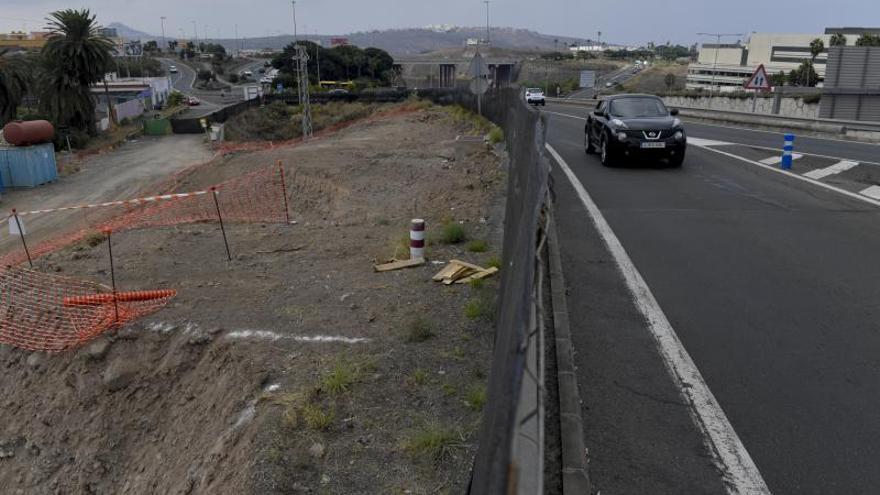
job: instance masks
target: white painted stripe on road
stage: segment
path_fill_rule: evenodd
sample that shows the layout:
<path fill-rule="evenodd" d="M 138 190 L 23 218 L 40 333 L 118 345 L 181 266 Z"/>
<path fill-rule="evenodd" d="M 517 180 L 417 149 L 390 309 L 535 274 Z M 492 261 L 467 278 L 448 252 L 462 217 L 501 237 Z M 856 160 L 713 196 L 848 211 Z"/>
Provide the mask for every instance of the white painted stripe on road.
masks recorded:
<path fill-rule="evenodd" d="M 781 154 L 776 156 L 772 156 L 759 161 L 766 165 L 775 165 L 780 163 L 782 158 Z M 792 160 L 796 160 L 802 158 L 803 154 L 792 153 Z"/>
<path fill-rule="evenodd" d="M 546 148 L 555 159 L 575 189 L 605 244 L 615 259 L 638 308 L 645 318 L 663 360 L 676 386 L 689 405 L 689 411 L 697 426 L 702 432 L 707 446 L 722 474 L 728 493 L 737 495 L 754 494 L 770 494 L 769 489 L 755 464 L 666 317 L 645 281 L 599 209 L 569 166 L 550 144 L 545 144 Z"/>
<path fill-rule="evenodd" d="M 583 117 L 567 114 L 556 112 L 545 110 L 541 110 L 542 113 L 544 113 L 572 118 L 580 120 L 588 120 L 584 117 Z"/>
<path fill-rule="evenodd" d="M 730 145 L 735 143 L 719 141 L 688 136 L 687 139 L 688 143 L 693 144 L 700 146 L 713 146 Z"/>
<path fill-rule="evenodd" d="M 778 173 L 809 183 L 870 204 L 876 206 L 880 206 L 880 201 L 870 199 L 866 197 L 817 180 L 782 169 L 778 167 L 766 165 L 760 162 L 754 161 L 716 148 L 696 146 L 700 148 L 757 166 Z"/>
<path fill-rule="evenodd" d="M 844 160 L 828 167 L 813 170 L 802 175 L 817 180 L 849 170 L 859 165 L 859 162 L 858 162 Z"/>
<path fill-rule="evenodd" d="M 860 190 L 860 194 L 876 199 L 880 200 L 880 186 L 873 185 L 861 191 Z"/>

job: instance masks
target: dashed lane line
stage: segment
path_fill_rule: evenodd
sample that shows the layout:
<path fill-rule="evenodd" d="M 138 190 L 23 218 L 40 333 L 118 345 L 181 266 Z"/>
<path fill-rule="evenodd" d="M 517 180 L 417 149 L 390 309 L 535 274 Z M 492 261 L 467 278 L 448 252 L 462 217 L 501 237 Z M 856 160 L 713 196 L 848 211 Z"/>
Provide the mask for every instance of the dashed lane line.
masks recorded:
<path fill-rule="evenodd" d="M 727 492 L 732 495 L 769 495 L 770 491 L 757 467 L 669 322 L 647 284 L 599 209 L 569 166 L 550 144 L 545 144 L 546 148 L 556 161 L 571 183 L 605 244 L 613 256 L 638 309 L 644 317 L 666 367 L 673 381 L 688 404 L 690 413 L 695 423 L 701 431 L 708 451 L 722 474 Z"/>

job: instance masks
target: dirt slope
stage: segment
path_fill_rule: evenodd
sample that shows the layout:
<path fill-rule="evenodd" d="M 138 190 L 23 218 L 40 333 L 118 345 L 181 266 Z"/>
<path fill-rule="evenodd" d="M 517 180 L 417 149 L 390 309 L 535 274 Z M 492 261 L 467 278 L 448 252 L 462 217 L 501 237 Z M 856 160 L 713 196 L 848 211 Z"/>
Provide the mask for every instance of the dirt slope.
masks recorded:
<path fill-rule="evenodd" d="M 491 295 L 497 279 L 480 286 L 443 286 L 429 280 L 439 264 L 377 275 L 371 264 L 399 253 L 411 217 L 425 217 L 429 226 L 429 255 L 434 262 L 457 258 L 485 264 L 500 251 L 503 176 L 498 155 L 485 148 L 456 161 L 454 138 L 460 131 L 442 110 L 429 109 L 358 125 L 307 145 L 231 155 L 200 168 L 184 179 L 181 190 L 202 187 L 283 159 L 291 183 L 289 189 L 295 225 L 232 224 L 227 226 L 234 261 L 227 262 L 217 224 L 209 223 L 126 232 L 113 235 L 117 282 L 122 290 L 176 288 L 179 294 L 167 308 L 83 349 L 55 356 L 0 347 L 4 420 L 0 433 L 0 484 L 10 493 L 260 493 L 460 493 L 466 485 L 485 388 L 491 344 Z M 109 283 L 107 245 L 82 245 L 40 258 L 37 269 Z M 488 241 L 489 251 L 478 253 L 436 242 L 443 222 L 459 222 L 471 238 Z"/>

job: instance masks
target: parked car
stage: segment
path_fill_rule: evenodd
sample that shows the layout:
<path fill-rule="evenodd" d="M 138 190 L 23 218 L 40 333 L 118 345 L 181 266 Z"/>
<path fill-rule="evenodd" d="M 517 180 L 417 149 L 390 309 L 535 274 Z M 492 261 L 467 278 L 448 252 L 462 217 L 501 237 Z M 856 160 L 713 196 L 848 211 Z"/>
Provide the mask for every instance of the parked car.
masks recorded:
<path fill-rule="evenodd" d="M 268 76 L 265 76 L 260 79 L 260 83 L 263 84 L 270 84 L 273 82 L 273 78 L 272 78 Z"/>
<path fill-rule="evenodd" d="M 625 158 L 645 157 L 668 160 L 670 165 L 676 167 L 681 166 L 685 157 L 687 142 L 686 134 L 681 121 L 675 116 L 679 114 L 677 109 L 668 109 L 660 98 L 650 95 L 627 94 L 612 96 L 600 101 L 587 119 L 585 127 L 585 149 L 588 154 L 596 152 L 600 153 L 602 165 L 611 166 Z"/>
<path fill-rule="evenodd" d="M 190 96 L 187 100 L 187 104 L 190 106 L 196 106 L 200 105 L 200 99 L 194 96 Z"/>
<path fill-rule="evenodd" d="M 540 105 L 545 106 L 545 98 L 543 89 L 539 88 L 528 88 L 525 92 L 525 99 L 528 104 Z"/>
<path fill-rule="evenodd" d="M 333 95 L 346 95 L 350 94 L 348 90 L 343 88 L 336 88 L 329 91 L 328 90 L 328 94 Z"/>
<path fill-rule="evenodd" d="M 245 77 L 249 77 L 247 78 L 253 77 L 253 72 L 249 70 L 246 70 L 242 72 L 242 75 Z"/>
<path fill-rule="evenodd" d="M 265 68 L 262 67 L 258 69 L 258 73 L 263 74 L 266 72 Z"/>
<path fill-rule="evenodd" d="M 178 70 L 176 66 L 174 65 L 170 65 L 168 71 L 169 69 L 169 73 L 174 74 L 178 73 Z"/>
<path fill-rule="evenodd" d="M 606 82 L 605 85 L 606 88 L 612 88 L 614 84 L 615 83 L 608 81 L 610 82 Z"/>

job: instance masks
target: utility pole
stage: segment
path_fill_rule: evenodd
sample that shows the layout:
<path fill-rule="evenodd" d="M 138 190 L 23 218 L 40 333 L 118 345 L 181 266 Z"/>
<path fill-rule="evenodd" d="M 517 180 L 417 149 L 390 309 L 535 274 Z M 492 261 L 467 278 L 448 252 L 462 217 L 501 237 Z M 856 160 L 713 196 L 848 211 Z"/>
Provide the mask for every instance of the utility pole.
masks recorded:
<path fill-rule="evenodd" d="M 199 41 L 197 33 L 197 24 L 195 20 L 190 21 L 192 22 L 193 27 L 195 48 L 197 49 L 199 44 Z"/>
<path fill-rule="evenodd" d="M 490 43 L 490 33 L 489 12 L 489 8 L 490 0 L 484 0 L 484 2 L 486 6 L 486 44 L 489 45 Z"/>
<path fill-rule="evenodd" d="M 234 25 L 235 35 L 236 54 L 236 58 L 240 57 L 240 49 L 241 49 L 239 41 L 238 28 L 237 24 Z"/>
<path fill-rule="evenodd" d="M 162 37 L 162 42 L 164 46 L 165 51 L 167 51 L 168 47 L 165 34 L 165 23 L 166 17 L 162 16 L 160 17 L 161 21 Z"/>
<path fill-rule="evenodd" d="M 320 70 L 320 49 L 322 46 L 321 41 L 319 37 L 316 28 L 315 32 L 316 40 L 316 67 L 318 85 L 320 90 L 321 73 Z"/>
<path fill-rule="evenodd" d="M 209 38 L 208 37 L 208 27 L 210 27 L 206 24 L 203 25 L 204 35 L 204 42 L 207 44 Z"/>
<path fill-rule="evenodd" d="M 294 38 L 294 44 L 296 44 L 298 40 L 297 30 L 296 11 L 295 7 L 296 3 L 296 0 L 291 0 L 293 16 Z"/>
<path fill-rule="evenodd" d="M 309 57 L 305 46 L 297 44 L 295 46 L 296 53 L 294 60 L 297 66 L 299 103 L 300 103 L 302 115 L 302 131 L 303 139 L 308 141 L 312 136 L 312 128 L 309 93 L 309 85 L 307 64 Z"/>
<path fill-rule="evenodd" d="M 734 36 L 741 37 L 744 35 L 740 33 L 697 33 L 698 36 L 711 36 L 716 38 L 716 42 L 712 74 L 710 92 L 710 96 L 715 90 L 715 85 L 717 70 L 717 65 L 718 55 L 721 45 L 721 37 L 730 37 Z M 711 98 L 709 101 L 709 106 L 711 106 Z"/>

